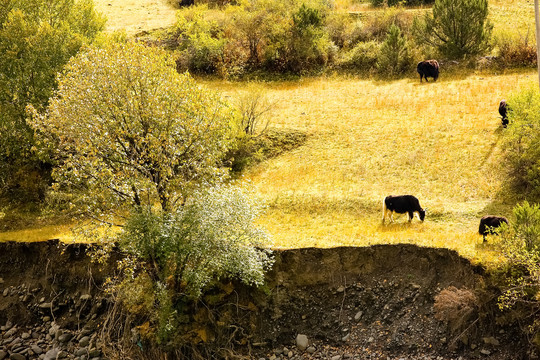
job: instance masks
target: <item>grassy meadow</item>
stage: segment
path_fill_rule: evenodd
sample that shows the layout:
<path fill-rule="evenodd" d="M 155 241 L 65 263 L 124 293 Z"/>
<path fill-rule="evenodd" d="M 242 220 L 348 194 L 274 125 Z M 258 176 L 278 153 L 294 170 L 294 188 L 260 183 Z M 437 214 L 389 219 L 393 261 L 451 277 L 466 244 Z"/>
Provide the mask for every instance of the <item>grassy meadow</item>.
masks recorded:
<path fill-rule="evenodd" d="M 275 248 L 353 246 L 388 243 L 407 243 L 455 249 L 469 258 L 490 261 L 498 259 L 492 245 L 483 245 L 477 230 L 479 218 L 486 213 L 510 215 L 513 203 L 501 200 L 502 172 L 498 165 L 500 158 L 500 141 L 503 134 L 497 109 L 499 101 L 510 93 L 535 81 L 537 77 L 533 71 L 512 71 L 500 73 L 475 73 L 472 69 L 462 76 L 446 74 L 443 66 L 438 83 L 420 83 L 416 73 L 411 73 L 409 78 L 393 81 L 379 81 L 343 76 L 329 76 L 288 82 L 280 81 L 256 84 L 276 103 L 271 119 L 271 126 L 281 130 L 298 130 L 308 135 L 307 143 L 294 150 L 254 166 L 244 174 L 268 208 L 259 222 L 272 234 Z M 125 30 L 129 35 L 173 25 L 176 11 L 168 0 L 94 0 L 97 8 L 108 18 L 107 31 Z M 530 39 L 534 42 L 534 11 L 532 3 L 522 0 L 490 0 L 490 13 L 496 36 L 525 36 L 530 28 Z M 382 200 L 388 194 L 414 194 L 428 211 L 425 223 L 420 223 L 416 217 L 409 225 L 405 216 L 397 217 L 395 224 L 381 226 Z M 0 233 L 0 240 L 44 240 L 50 238 L 69 239 L 67 225 Z M 248 87 L 246 83 L 201 79 L 204 85 L 222 92 L 232 100 Z M 368 3 L 349 0 L 335 0 L 337 9 L 354 12 L 376 12 Z M 405 11 L 420 13 L 428 8 L 414 8 Z"/>
<path fill-rule="evenodd" d="M 304 131 L 308 136 L 307 143 L 289 153 L 266 161 L 253 168 L 245 175 L 269 207 L 260 222 L 272 234 L 277 248 L 302 247 L 328 247 L 344 245 L 358 246 L 387 243 L 413 243 L 421 245 L 452 248 L 471 258 L 481 257 L 484 261 L 496 256 L 477 233 L 479 218 L 488 213 L 511 215 L 512 204 L 499 200 L 503 176 L 499 163 L 500 157 L 499 143 L 503 132 L 497 110 L 499 101 L 510 93 L 533 82 L 535 78 L 534 72 L 498 75 L 480 74 L 447 78 L 443 71 L 438 82 L 422 83 L 415 77 L 396 81 L 382 82 L 352 78 L 317 78 L 288 83 L 283 82 L 262 84 L 268 97 L 277 101 L 271 122 L 275 128 Z M 390 194 L 413 194 L 419 198 L 422 206 L 429 208 L 425 223 L 420 223 L 416 217 L 410 226 L 405 215 L 396 218 L 395 224 L 381 226 L 383 197 Z M 207 86 L 218 89 L 234 99 L 246 84 L 238 83 L 206 82 Z"/>

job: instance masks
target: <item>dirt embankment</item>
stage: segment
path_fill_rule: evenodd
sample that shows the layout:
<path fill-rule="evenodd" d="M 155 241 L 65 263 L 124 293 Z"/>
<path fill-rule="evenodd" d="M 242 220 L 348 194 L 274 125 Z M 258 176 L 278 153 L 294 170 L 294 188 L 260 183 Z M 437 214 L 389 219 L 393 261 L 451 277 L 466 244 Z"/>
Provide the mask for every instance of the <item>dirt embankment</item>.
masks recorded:
<path fill-rule="evenodd" d="M 418 247 L 413 245 L 380 245 L 362 248 L 304 249 L 276 252 L 276 263 L 263 289 L 255 289 L 235 284 L 219 302 L 198 307 L 193 333 L 202 337 L 199 347 L 207 347 L 209 352 L 226 347 L 251 358 L 262 359 L 459 359 L 514 359 L 531 357 L 517 328 L 496 325 L 496 290 L 489 287 L 489 280 L 483 272 L 453 251 Z M 110 306 L 101 284 L 114 270 L 114 266 L 99 267 L 89 261 L 85 245 L 64 247 L 53 241 L 42 243 L 0 243 L 0 357 L 23 358 L 52 358 L 60 353 L 67 358 L 88 359 L 91 353 L 97 359 L 106 352 L 106 344 L 100 343 L 100 327 Z M 464 305 L 471 307 L 460 319 L 448 322 L 437 320 L 434 315 L 435 298 L 442 290 L 453 288 L 475 293 L 473 304 L 461 303 L 459 298 L 450 300 L 458 313 Z M 302 335 L 305 345 L 296 341 L 298 334 Z"/>

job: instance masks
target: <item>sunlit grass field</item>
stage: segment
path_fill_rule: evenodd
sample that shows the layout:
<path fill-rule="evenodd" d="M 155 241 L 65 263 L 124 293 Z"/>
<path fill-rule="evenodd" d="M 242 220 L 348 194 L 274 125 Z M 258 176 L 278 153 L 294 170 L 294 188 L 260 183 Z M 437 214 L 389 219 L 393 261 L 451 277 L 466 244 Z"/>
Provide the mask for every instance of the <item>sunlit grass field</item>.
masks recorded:
<path fill-rule="evenodd" d="M 330 76 L 287 82 L 271 82 L 258 84 L 276 104 L 272 114 L 271 127 L 283 130 L 300 130 L 308 135 L 307 142 L 295 150 L 257 165 L 245 174 L 267 208 L 259 223 L 272 234 L 275 248 L 309 247 L 358 246 L 386 243 L 410 243 L 455 249 L 467 257 L 484 261 L 496 261 L 497 253 L 491 244 L 483 245 L 477 231 L 479 218 L 486 213 L 510 215 L 513 203 L 504 200 L 501 194 L 504 178 L 500 165 L 500 143 L 503 133 L 497 111 L 498 102 L 510 93 L 531 83 L 537 78 L 534 72 L 516 72 L 484 74 L 469 70 L 462 76 L 446 74 L 443 66 L 439 82 L 421 83 L 413 72 L 409 78 L 396 81 L 377 81 L 352 77 Z M 129 34 L 170 26 L 174 21 L 175 10 L 167 0 L 95 0 L 96 7 L 108 17 L 107 31 L 123 29 Z M 495 35 L 524 35 L 531 29 L 530 40 L 534 41 L 534 11 L 532 3 L 524 0 L 490 0 L 490 16 L 495 26 Z M 413 194 L 420 199 L 421 205 L 428 208 L 427 220 L 421 224 L 416 217 L 409 225 L 405 216 L 397 217 L 396 223 L 382 226 L 382 199 L 389 194 Z M 60 238 L 67 241 L 70 237 L 68 225 L 0 233 L 0 241 L 11 240 L 27 241 Z M 248 87 L 246 83 L 200 80 L 205 86 L 221 91 L 232 100 Z M 336 8 L 353 12 L 376 11 L 365 1 L 335 0 Z M 408 11 L 420 13 L 428 8 L 415 8 Z"/>
<path fill-rule="evenodd" d="M 271 124 L 277 128 L 299 130 L 308 134 L 307 143 L 291 152 L 260 164 L 245 174 L 268 207 L 260 222 L 272 234 L 277 248 L 302 247 L 330 247 L 343 245 L 360 246 L 375 244 L 413 243 L 418 245 L 452 248 L 471 258 L 481 257 L 485 260 L 495 256 L 477 233 L 480 216 L 489 213 L 510 215 L 513 204 L 504 201 L 500 191 L 504 179 L 500 163 L 500 143 L 503 132 L 497 110 L 499 101 L 514 91 L 532 83 L 537 78 L 533 72 L 498 75 L 472 74 L 468 76 L 447 78 L 443 72 L 438 82 L 422 83 L 415 77 L 396 81 L 382 82 L 352 78 L 320 78 L 290 83 L 275 83 L 261 84 L 269 98 L 277 101 Z M 419 198 L 422 206 L 429 208 L 424 224 L 415 218 L 409 226 L 405 215 L 397 218 L 394 224 L 382 226 L 382 199 L 389 194 L 413 194 Z M 221 90 L 233 99 L 246 85 L 241 83 L 206 82 L 206 86 Z"/>

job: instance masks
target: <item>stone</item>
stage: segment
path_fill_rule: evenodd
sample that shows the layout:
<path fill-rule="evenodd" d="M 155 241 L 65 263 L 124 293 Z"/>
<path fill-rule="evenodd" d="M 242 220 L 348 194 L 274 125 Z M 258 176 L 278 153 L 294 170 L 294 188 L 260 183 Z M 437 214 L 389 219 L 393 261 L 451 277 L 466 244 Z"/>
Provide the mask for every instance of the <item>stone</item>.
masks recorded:
<path fill-rule="evenodd" d="M 340 286 L 335 290 L 339 293 L 341 293 L 345 291 L 345 287 L 344 286 Z"/>
<path fill-rule="evenodd" d="M 44 302 L 39 305 L 39 308 L 43 310 L 48 309 L 50 309 L 52 307 L 52 303 L 48 302 Z"/>
<path fill-rule="evenodd" d="M 79 346 L 81 347 L 85 347 L 89 345 L 90 341 L 90 337 L 89 336 L 85 336 L 79 340 Z"/>
<path fill-rule="evenodd" d="M 72 334 L 68 333 L 64 333 L 57 337 L 58 341 L 62 343 L 66 343 L 70 341 L 72 337 Z"/>
<path fill-rule="evenodd" d="M 101 350 L 94 348 L 95 349 L 90 349 L 90 351 L 88 353 L 89 358 L 95 358 L 101 356 Z"/>
<path fill-rule="evenodd" d="M 26 360 L 26 356 L 23 355 L 19 353 L 12 353 L 9 358 L 11 360 Z"/>
<path fill-rule="evenodd" d="M 361 316 L 362 318 L 363 313 L 362 311 L 358 311 L 355 315 L 354 318 L 356 321 L 360 320 Z"/>
<path fill-rule="evenodd" d="M 6 351 L 2 350 L 0 350 L 0 360 L 2 360 L 6 358 L 8 354 Z"/>
<path fill-rule="evenodd" d="M 490 351 L 485 349 L 481 349 L 480 352 L 482 354 L 487 356 L 491 354 L 491 353 Z"/>
<path fill-rule="evenodd" d="M 316 348 L 312 346 L 308 347 L 306 351 L 311 354 L 315 353 L 316 352 Z"/>
<path fill-rule="evenodd" d="M 11 329 L 7 331 L 4 335 L 4 338 L 8 338 L 14 335 L 17 331 L 17 327 L 12 327 Z"/>
<path fill-rule="evenodd" d="M 340 339 L 344 342 L 348 341 L 350 337 L 350 333 L 348 334 L 341 338 L 343 339 Z"/>
<path fill-rule="evenodd" d="M 303 334 L 298 334 L 296 338 L 296 345 L 299 350 L 302 351 L 306 350 L 309 345 L 309 340 L 307 336 Z"/>
<path fill-rule="evenodd" d="M 21 334 L 21 338 L 24 340 L 29 339 L 31 336 L 31 334 L 27 332 L 25 332 Z"/>
<path fill-rule="evenodd" d="M 484 337 L 483 340 L 484 344 L 496 346 L 499 346 L 500 343 L 499 342 L 495 337 Z"/>
<path fill-rule="evenodd" d="M 5 288 L 3 292 L 3 296 L 6 297 L 8 296 L 9 292 L 9 288 Z"/>
<path fill-rule="evenodd" d="M 52 349 L 48 351 L 47 352 L 43 358 L 43 360 L 53 360 L 57 359 L 57 356 L 59 352 L 59 350 L 55 348 Z"/>
<path fill-rule="evenodd" d="M 43 349 L 37 345 L 33 345 L 32 344 L 31 349 L 36 355 L 39 355 L 43 353 Z"/>
<path fill-rule="evenodd" d="M 81 348 L 77 350 L 76 350 L 74 354 L 75 356 L 79 357 L 83 355 L 87 355 L 88 351 L 86 348 Z"/>
<path fill-rule="evenodd" d="M 341 355 L 336 355 L 332 357 L 331 360 L 341 360 L 342 356 L 341 358 Z"/>

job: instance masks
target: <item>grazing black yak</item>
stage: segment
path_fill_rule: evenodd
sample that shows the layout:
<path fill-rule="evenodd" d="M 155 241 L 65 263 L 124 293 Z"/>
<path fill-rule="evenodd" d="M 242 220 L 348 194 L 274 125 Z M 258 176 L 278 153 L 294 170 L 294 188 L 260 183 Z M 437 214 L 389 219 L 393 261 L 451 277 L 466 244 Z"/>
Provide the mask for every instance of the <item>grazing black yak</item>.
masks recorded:
<path fill-rule="evenodd" d="M 502 118 L 502 125 L 505 129 L 506 128 L 509 122 L 507 114 L 507 112 L 509 108 L 505 100 L 504 99 L 500 101 L 500 102 L 498 111 Z"/>
<path fill-rule="evenodd" d="M 398 213 L 400 214 L 407 213 L 408 217 L 408 221 L 411 222 L 414 216 L 414 213 L 417 213 L 420 220 L 424 222 L 425 214 L 425 210 L 421 207 L 418 199 L 412 195 L 404 195 L 394 196 L 390 195 L 385 198 L 383 202 L 383 217 L 382 221 L 384 225 L 387 215 L 392 223 L 393 221 L 393 213 Z"/>
<path fill-rule="evenodd" d="M 500 216 L 486 215 L 481 218 L 479 228 L 479 234 L 483 236 L 483 242 L 486 242 L 486 235 L 491 234 L 497 234 L 500 227 L 503 223 L 509 224 L 508 220 L 504 217 Z"/>
<path fill-rule="evenodd" d="M 422 61 L 418 63 L 417 68 L 417 72 L 419 73 L 421 82 L 422 82 L 422 78 L 425 78 L 426 82 L 428 82 L 428 77 L 432 77 L 436 82 L 439 76 L 439 65 L 437 61 L 435 60 L 425 60 L 427 61 Z"/>

